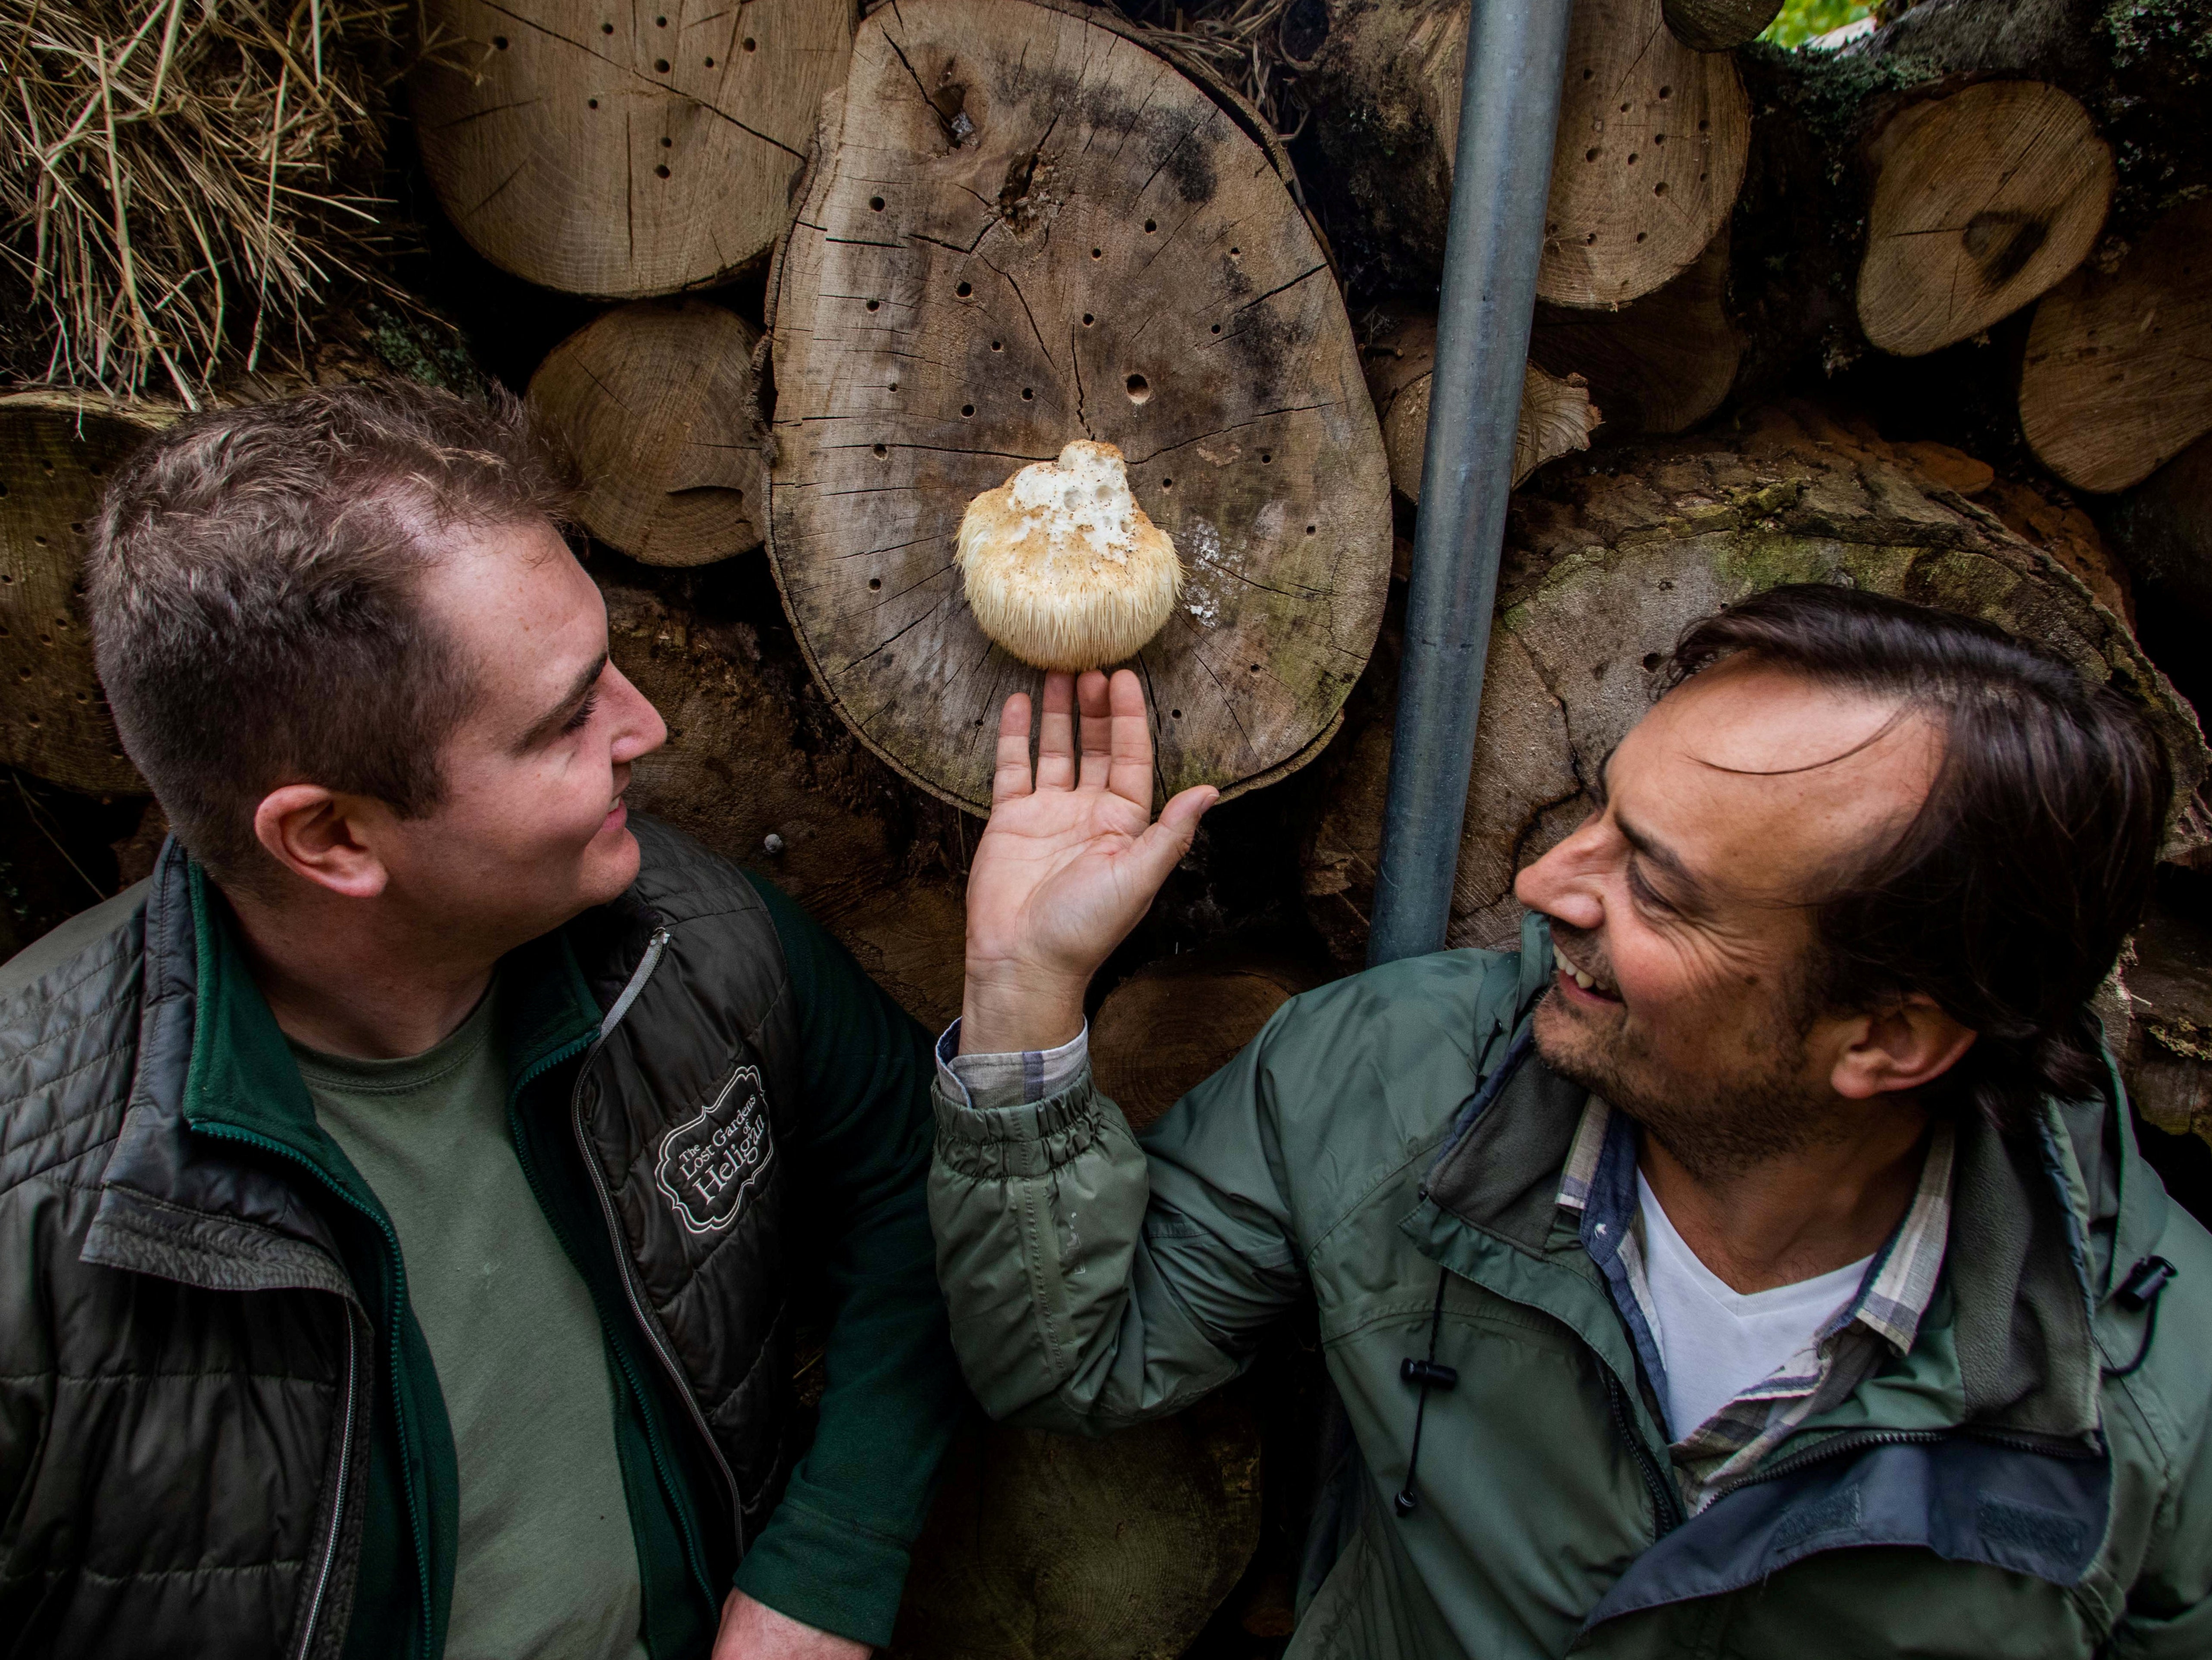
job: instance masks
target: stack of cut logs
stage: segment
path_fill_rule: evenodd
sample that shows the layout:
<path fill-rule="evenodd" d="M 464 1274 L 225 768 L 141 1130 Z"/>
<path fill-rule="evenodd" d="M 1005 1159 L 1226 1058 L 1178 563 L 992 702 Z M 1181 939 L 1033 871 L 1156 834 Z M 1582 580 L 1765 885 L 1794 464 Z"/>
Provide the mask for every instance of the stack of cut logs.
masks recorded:
<path fill-rule="evenodd" d="M 1420 489 L 1468 0 L 1280 0 L 1251 50 L 1309 114 L 1290 148 L 1191 33 L 1067 0 L 898 0 L 858 18 L 826 0 L 689 10 L 671 0 L 425 0 L 422 25 L 450 45 L 415 71 L 409 103 L 422 174 L 467 252 L 442 298 L 514 280 L 604 304 L 567 337 L 537 339 L 489 310 L 472 320 L 480 359 L 526 365 L 528 392 L 579 463 L 617 662 L 666 714 L 670 743 L 640 764 L 632 799 L 783 882 L 925 1023 L 957 1012 L 963 874 L 985 807 L 997 708 L 1038 677 L 984 638 L 963 603 L 952 537 L 968 500 L 1077 437 L 1119 445 L 1138 500 L 1185 561 L 1182 605 L 1135 662 L 1152 705 L 1161 791 L 1210 781 L 1232 797 L 1107 977 L 1091 1027 L 1101 1078 L 1141 1126 L 1229 1057 L 1290 997 L 1363 961 L 1391 739 L 1402 554 Z M 1512 875 L 1588 810 L 1594 766 L 1644 707 L 1684 624 L 1765 585 L 1810 579 L 1869 587 L 1996 619 L 2145 701 L 2181 784 L 2160 900 L 2106 1005 L 2146 1114 L 2212 1136 L 2212 832 L 2195 698 L 2212 678 L 2190 654 L 2212 602 L 2212 15 L 2142 0 L 1923 0 L 1844 51 L 1785 53 L 1753 44 L 1778 0 L 1575 0 L 1514 470 L 1516 493 L 1449 931 L 1455 946 L 1510 942 Z M 917 1574 L 902 1654 L 1179 1655 L 1237 1583 L 1263 1524 L 1253 1414 L 1234 1396 L 1211 1415 L 1097 1449 L 1005 1433 L 964 1449 Z M 33 389 L 0 402 L 0 760 L 40 786 L 126 803 L 143 792 L 102 706 L 76 591 L 77 554 L 106 470 L 177 410 Z M 422 354 L 348 318 L 310 377 L 422 371 Z M 145 859 L 146 833 L 91 857 L 125 875 Z M 219 386 L 216 398 L 270 397 L 296 379 Z M 3 955 L 36 906 L 0 918 Z"/>

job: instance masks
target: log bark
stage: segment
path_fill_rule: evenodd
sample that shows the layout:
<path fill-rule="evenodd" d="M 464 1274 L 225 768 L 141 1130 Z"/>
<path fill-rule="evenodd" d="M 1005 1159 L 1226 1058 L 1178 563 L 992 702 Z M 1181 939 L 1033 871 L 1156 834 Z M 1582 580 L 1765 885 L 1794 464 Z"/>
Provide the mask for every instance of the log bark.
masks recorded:
<path fill-rule="evenodd" d="M 975 812 L 985 810 L 999 706 L 1039 677 L 987 640 L 968 610 L 951 553 L 968 500 L 1079 437 L 1119 445 L 1139 506 L 1175 539 L 1187 577 L 1181 607 L 1133 664 L 1148 682 L 1162 791 L 1210 781 L 1231 794 L 1285 774 L 1318 752 L 1371 645 L 1387 581 L 1390 518 L 1387 466 L 1340 294 L 1273 154 L 1250 136 L 1249 112 L 1194 84 L 1103 15 L 1006 0 L 923 0 L 878 10 L 861 26 L 849 82 L 830 98 L 796 222 L 771 284 L 777 454 L 771 477 L 770 560 L 796 632 L 833 706 L 872 749 L 926 790 Z"/>
<path fill-rule="evenodd" d="M 1720 51 L 1742 45 L 1758 38 L 1781 11 L 1780 0 L 1665 0 L 1664 15 L 1668 28 L 1683 45 L 1699 51 Z"/>
<path fill-rule="evenodd" d="M 1689 50 L 1665 28 L 1659 0 L 1579 0 L 1571 24 L 1537 293 L 1544 302 L 1583 307 L 1618 306 L 1656 289 L 1692 264 L 1726 220 L 1741 184 L 1749 136 L 1749 106 L 1730 58 Z M 1468 15 L 1466 0 L 1329 0 L 1327 31 L 1301 76 L 1300 94 L 1312 104 L 1326 172 L 1310 182 L 1325 203 L 1333 239 L 1361 285 L 1380 289 L 1425 290 L 1441 271 L 1456 139 Z"/>
<path fill-rule="evenodd" d="M 1617 312 L 1582 312 L 1543 306 L 1537 312 L 1530 348 L 1531 360 L 1554 375 L 1578 374 L 1585 379 L 1592 402 L 1603 414 L 1607 439 L 1680 433 L 1698 425 L 1723 405 L 1735 383 L 1746 344 L 1726 306 L 1730 238 L 1725 227 L 1688 268 L 1656 290 Z"/>
<path fill-rule="evenodd" d="M 788 640 L 763 639 L 709 579 L 699 590 L 645 585 L 637 573 L 598 560 L 593 573 L 607 599 L 611 660 L 659 710 L 670 730 L 665 746 L 636 760 L 627 798 L 633 807 L 667 820 L 732 861 L 763 870 L 808 910 L 917 1020 L 939 1031 L 959 1012 L 965 923 L 957 875 L 932 858 L 928 827 L 914 823 L 910 795 L 827 713 Z"/>
<path fill-rule="evenodd" d="M 2028 336 L 2020 389 L 2021 427 L 2039 458 L 2061 478 L 2084 489 L 2109 493 L 2136 485 L 2212 428 L 2212 199 L 2187 205 L 2154 225 L 2109 276 L 2087 268 L 2052 291 L 2038 306 Z"/>
<path fill-rule="evenodd" d="M 575 459 L 586 485 L 578 514 L 591 535 L 642 563 L 694 566 L 748 552 L 763 543 L 767 512 L 767 430 L 752 361 L 759 332 L 732 312 L 703 300 L 637 301 L 607 312 L 556 347 L 531 380 L 529 395 Z"/>
<path fill-rule="evenodd" d="M 1230 948 L 1208 949 L 1164 959 L 1136 972 L 1106 997 L 1091 1021 L 1091 1051 L 1098 1087 L 1120 1106 L 1132 1130 L 1141 1131 L 1158 1120 L 1184 1094 L 1232 1059 L 1285 1001 L 1319 983 L 1316 975 L 1289 958 Z"/>
<path fill-rule="evenodd" d="M 1436 343 L 1436 319 L 1432 313 L 1385 310 L 1370 327 L 1361 352 L 1370 391 L 1375 401 L 1394 488 L 1410 502 L 1419 501 Z M 1589 448 L 1591 433 L 1602 419 L 1582 377 L 1571 372 L 1556 376 L 1530 362 L 1525 375 L 1516 434 L 1511 485 L 1517 488 L 1536 468 L 1561 455 Z"/>
<path fill-rule="evenodd" d="M 2179 807 L 2166 839 L 2170 855 L 2204 840 L 2202 809 L 2191 802 L 2208 765 L 2196 718 L 2116 616 L 2043 552 L 2009 532 L 1996 516 L 1932 480 L 1910 452 L 1854 433 L 1800 405 L 1747 417 L 1723 449 L 1717 437 L 1632 445 L 1551 470 L 1514 501 L 1448 937 L 1453 946 L 1508 944 L 1519 920 L 1510 888 L 1516 871 L 1559 840 L 1590 809 L 1589 786 L 1603 756 L 1644 712 L 1674 640 L 1686 624 L 1753 591 L 1794 580 L 1842 581 L 1984 617 L 2055 649 L 2091 676 L 2127 688 L 2142 699 L 2174 768 Z M 1310 914 L 1345 967 L 1364 954 L 1390 743 L 1389 653 L 1378 648 L 1376 685 L 1364 688 L 1317 779 L 1319 809 L 1306 833 L 1304 876 Z"/>
<path fill-rule="evenodd" d="M 0 398 L 0 763 L 84 792 L 141 792 L 147 787 L 124 751 L 97 680 L 88 626 L 79 594 L 82 556 L 106 476 L 150 433 L 176 417 L 167 406 L 125 403 L 88 394 L 33 392 Z"/>
<path fill-rule="evenodd" d="M 1177 1660 L 1241 1576 L 1259 1537 L 1261 1445 L 1256 1421 L 1240 1390 L 1216 1393 L 1175 1416 L 1094 1439 L 992 1426 L 965 1430 L 947 1455 L 941 1490 L 916 1548 L 889 1660 Z"/>
<path fill-rule="evenodd" d="M 412 103 L 423 167 L 446 213 L 472 246 L 500 268 L 549 288 L 605 299 L 635 299 L 709 284 L 764 255 L 788 217 L 788 189 L 804 159 L 822 95 L 842 78 L 853 28 L 849 8 L 809 0 L 762 0 L 690 16 L 659 0 L 609 7 L 596 0 L 428 0 L 423 39 L 446 43 L 427 56 L 413 77 Z"/>
<path fill-rule="evenodd" d="M 2170 905 L 2156 904 L 2132 942 L 2132 960 L 2124 961 L 2122 975 L 2128 1027 L 2122 1060 L 2131 1102 L 2148 1122 L 2172 1134 L 2195 1133 L 2212 1142 L 2212 930 Z"/>

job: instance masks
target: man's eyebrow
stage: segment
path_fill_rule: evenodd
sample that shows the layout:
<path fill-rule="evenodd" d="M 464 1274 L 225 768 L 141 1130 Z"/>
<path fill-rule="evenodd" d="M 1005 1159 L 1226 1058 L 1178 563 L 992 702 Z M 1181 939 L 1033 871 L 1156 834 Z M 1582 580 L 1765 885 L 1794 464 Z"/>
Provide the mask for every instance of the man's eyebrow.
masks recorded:
<path fill-rule="evenodd" d="M 575 680 L 556 705 L 525 732 L 517 748 L 527 750 L 545 740 L 561 727 L 591 692 L 603 675 L 610 660 L 605 651 Z"/>
<path fill-rule="evenodd" d="M 1686 900 L 1701 901 L 1708 895 L 1705 884 L 1672 849 L 1659 842 L 1616 814 L 1613 820 L 1615 827 L 1637 853 L 1667 874 L 1681 890 Z"/>

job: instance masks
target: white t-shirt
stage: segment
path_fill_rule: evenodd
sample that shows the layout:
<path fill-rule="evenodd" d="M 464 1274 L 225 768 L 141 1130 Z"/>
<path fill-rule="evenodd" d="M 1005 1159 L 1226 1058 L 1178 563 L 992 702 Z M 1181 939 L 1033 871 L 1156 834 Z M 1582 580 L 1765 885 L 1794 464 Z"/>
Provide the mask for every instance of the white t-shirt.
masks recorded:
<path fill-rule="evenodd" d="M 1670 1432 L 1680 1441 L 1746 1389 L 1762 1381 L 1810 1342 L 1821 1325 L 1855 1294 L 1873 1256 L 1808 1280 L 1753 1293 L 1735 1292 L 1701 1262 L 1680 1238 L 1639 1170 L 1637 1181 L 1644 1224 L 1645 1276 L 1657 1328 L 1654 1334 L 1665 1367 Z"/>

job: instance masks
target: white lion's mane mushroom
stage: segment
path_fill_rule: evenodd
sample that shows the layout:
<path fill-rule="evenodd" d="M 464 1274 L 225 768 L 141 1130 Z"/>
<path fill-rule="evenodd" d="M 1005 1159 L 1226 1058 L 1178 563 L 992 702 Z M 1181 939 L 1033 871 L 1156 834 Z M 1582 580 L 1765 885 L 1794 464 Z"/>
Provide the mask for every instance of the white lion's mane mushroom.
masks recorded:
<path fill-rule="evenodd" d="M 1179 594 L 1183 573 L 1170 536 L 1152 524 L 1130 493 L 1123 455 L 1112 444 L 1079 440 L 1066 445 L 1056 461 L 1031 463 L 969 503 L 958 533 L 957 554 L 969 608 L 987 635 L 1021 661 L 1048 670 L 1082 671 L 1131 658 L 1165 624 Z"/>

